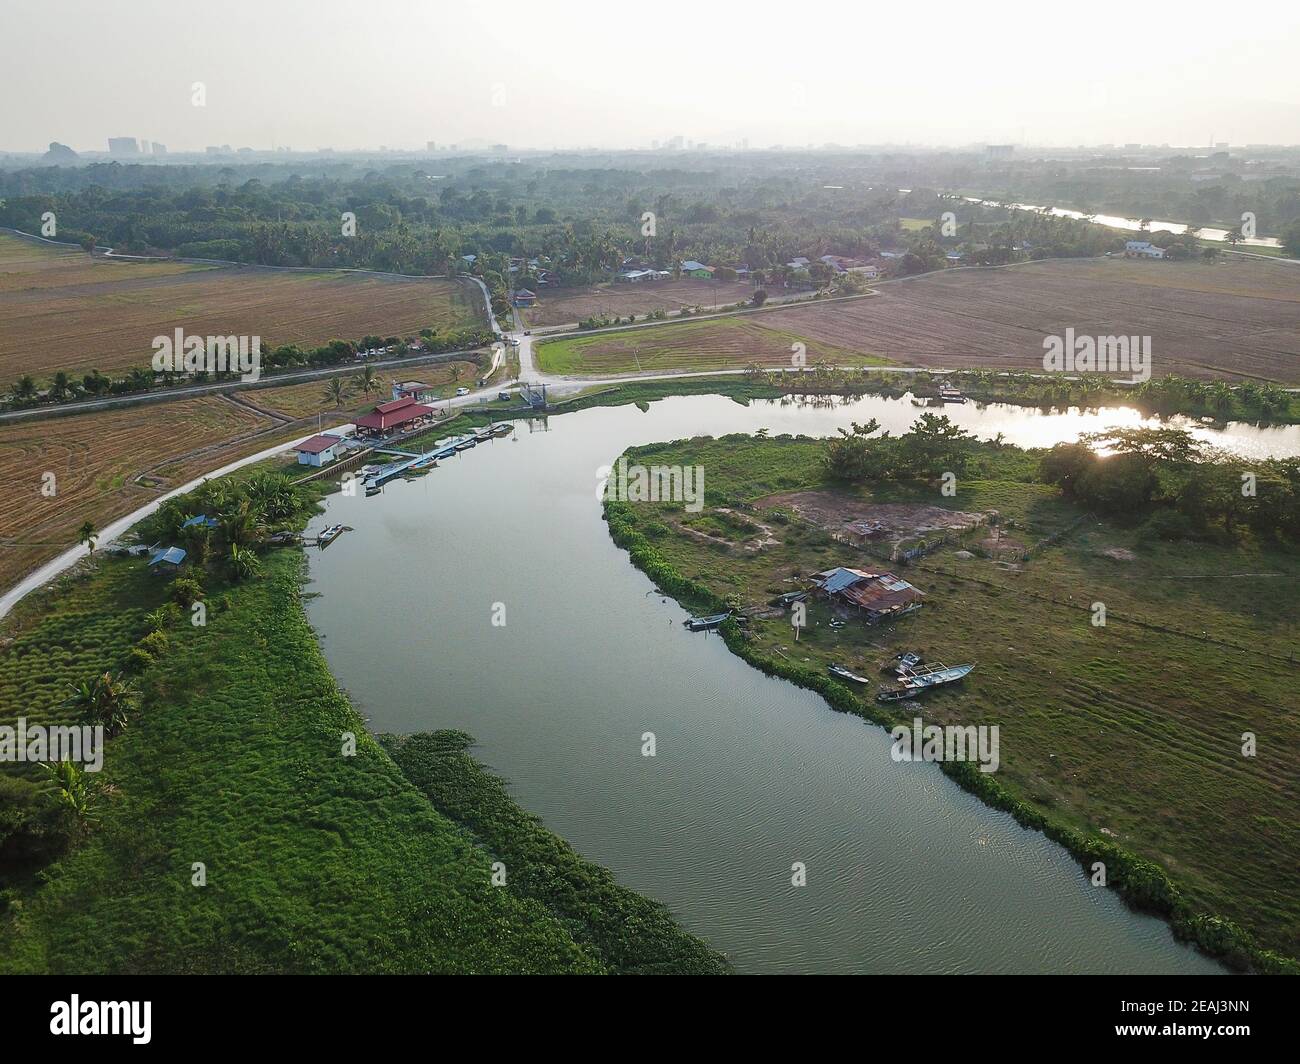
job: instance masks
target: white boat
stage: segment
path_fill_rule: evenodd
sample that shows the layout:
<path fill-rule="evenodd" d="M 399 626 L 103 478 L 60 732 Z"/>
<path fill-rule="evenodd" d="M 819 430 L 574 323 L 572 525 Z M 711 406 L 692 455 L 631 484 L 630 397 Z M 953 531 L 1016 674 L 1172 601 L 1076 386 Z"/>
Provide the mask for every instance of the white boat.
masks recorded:
<path fill-rule="evenodd" d="M 830 673 L 838 678 L 862 685 L 867 685 L 870 681 L 866 678 L 855 673 L 843 666 L 834 664 L 827 667 Z"/>

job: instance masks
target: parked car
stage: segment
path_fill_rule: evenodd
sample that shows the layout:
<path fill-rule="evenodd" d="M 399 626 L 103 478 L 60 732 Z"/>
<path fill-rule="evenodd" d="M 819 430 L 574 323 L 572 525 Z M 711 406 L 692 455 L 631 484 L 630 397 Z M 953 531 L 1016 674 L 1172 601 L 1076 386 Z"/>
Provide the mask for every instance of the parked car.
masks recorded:
<path fill-rule="evenodd" d="M 498 399 L 502 401 L 510 401 L 512 397 L 510 392 L 506 391 L 498 391 Z"/>
<path fill-rule="evenodd" d="M 456 389 L 456 397 L 464 396 L 469 394 L 469 389 L 465 387 L 460 387 Z"/>

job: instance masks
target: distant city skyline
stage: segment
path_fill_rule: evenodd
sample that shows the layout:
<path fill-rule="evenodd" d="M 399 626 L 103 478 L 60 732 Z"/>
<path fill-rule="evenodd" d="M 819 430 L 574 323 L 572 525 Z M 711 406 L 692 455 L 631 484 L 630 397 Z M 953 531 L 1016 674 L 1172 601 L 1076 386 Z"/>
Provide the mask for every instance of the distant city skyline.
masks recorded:
<path fill-rule="evenodd" d="M 668 0 L 637 11 L 577 0 L 558 8 L 506 0 L 489 7 L 375 0 L 363 9 L 339 0 L 319 0 L 307 18 L 299 8 L 237 0 L 220 5 L 144 0 L 117 7 L 84 0 L 8 0 L 0 12 L 3 37 L 30 45 L 12 50 L 5 73 L 22 94 L 6 94 L 0 152 L 43 152 L 52 140 L 82 151 L 106 151 L 109 136 L 165 143 L 173 155 L 226 144 L 263 150 L 290 144 L 297 150 L 420 150 L 423 145 L 507 144 L 514 150 L 645 148 L 678 137 L 719 147 L 750 146 L 1031 144 L 1047 147 L 1135 143 L 1190 146 L 1300 143 L 1300 67 L 1286 60 L 1300 51 L 1300 19 L 1285 25 L 1275 4 L 1242 0 L 1224 21 L 1220 7 L 1105 0 L 1074 11 L 1012 0 L 992 18 L 958 5 L 897 10 L 833 1 L 809 14 L 711 7 Z"/>

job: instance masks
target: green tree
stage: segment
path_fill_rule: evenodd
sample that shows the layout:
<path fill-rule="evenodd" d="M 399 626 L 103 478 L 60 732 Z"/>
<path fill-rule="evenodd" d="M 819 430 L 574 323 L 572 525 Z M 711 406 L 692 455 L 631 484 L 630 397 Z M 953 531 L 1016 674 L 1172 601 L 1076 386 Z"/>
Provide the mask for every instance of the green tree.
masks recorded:
<path fill-rule="evenodd" d="M 93 525 L 90 521 L 83 522 L 78 531 L 78 542 L 87 546 L 89 551 L 95 551 L 98 534 Z"/>
<path fill-rule="evenodd" d="M 102 726 L 106 734 L 110 736 L 117 734 L 126 727 L 130 712 L 134 707 L 134 692 L 130 681 L 121 679 L 106 671 L 90 680 L 71 686 L 71 693 L 63 704 L 78 711 L 83 721 L 93 726 Z"/>

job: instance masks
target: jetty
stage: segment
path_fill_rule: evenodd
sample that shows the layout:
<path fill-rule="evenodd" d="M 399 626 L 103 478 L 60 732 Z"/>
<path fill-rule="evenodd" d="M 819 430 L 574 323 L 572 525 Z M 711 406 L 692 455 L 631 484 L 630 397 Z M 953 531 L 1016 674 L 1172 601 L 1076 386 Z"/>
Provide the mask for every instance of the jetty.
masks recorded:
<path fill-rule="evenodd" d="M 392 456 L 395 460 L 384 465 L 363 479 L 368 489 L 381 487 L 389 481 L 404 474 L 424 472 L 436 466 L 438 461 L 449 458 L 484 441 L 507 434 L 513 430 L 513 425 L 500 421 L 460 437 L 437 440 L 432 449 L 421 453 L 412 452 L 389 447 L 375 447 L 373 453 Z"/>

